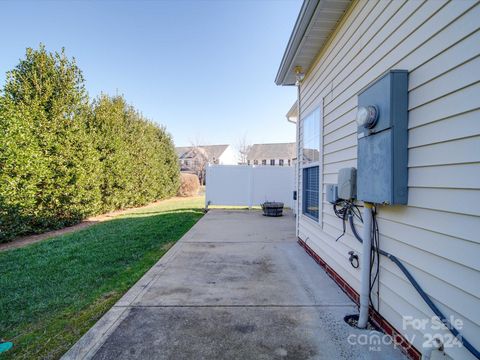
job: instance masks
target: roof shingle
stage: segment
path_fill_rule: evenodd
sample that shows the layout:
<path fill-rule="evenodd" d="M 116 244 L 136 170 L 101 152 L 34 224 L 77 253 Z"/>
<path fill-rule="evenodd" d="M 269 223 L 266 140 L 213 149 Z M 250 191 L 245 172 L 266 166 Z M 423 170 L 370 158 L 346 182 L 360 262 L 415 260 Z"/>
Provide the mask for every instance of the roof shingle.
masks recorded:
<path fill-rule="evenodd" d="M 212 158 L 218 159 L 228 147 L 230 145 L 200 145 L 202 146 L 197 146 L 201 149 L 207 154 L 208 159 L 214 159 Z M 195 147 L 191 146 L 188 146 L 190 147 L 176 147 L 175 150 L 179 158 L 183 157 Z"/>
<path fill-rule="evenodd" d="M 247 160 L 274 159 L 291 159 L 295 158 L 295 143 L 274 143 L 270 144 L 253 144 L 247 156 Z"/>

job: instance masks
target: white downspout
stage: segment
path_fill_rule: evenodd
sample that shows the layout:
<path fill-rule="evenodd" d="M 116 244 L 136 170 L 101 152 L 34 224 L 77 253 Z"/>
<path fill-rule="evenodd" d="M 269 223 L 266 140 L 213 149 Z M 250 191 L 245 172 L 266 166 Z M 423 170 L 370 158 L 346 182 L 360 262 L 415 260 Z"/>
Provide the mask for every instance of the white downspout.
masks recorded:
<path fill-rule="evenodd" d="M 294 70 L 296 79 L 295 85 L 297 86 L 297 106 L 298 110 L 297 125 L 296 130 L 297 128 L 297 159 L 296 163 L 297 181 L 297 202 L 296 225 L 296 233 L 298 239 L 299 237 L 299 226 L 301 213 L 300 204 L 300 189 L 301 175 L 303 176 L 301 167 L 302 161 L 302 153 L 300 145 L 300 138 L 301 104 L 301 84 L 304 79 L 305 75 L 301 66 L 295 66 Z"/>
<path fill-rule="evenodd" d="M 358 328 L 366 328 L 368 322 L 369 304 L 370 282 L 371 249 L 372 235 L 372 203 L 364 203 L 363 226 L 364 224 L 362 238 L 363 242 L 361 262 L 361 277 L 360 300 L 360 311 L 358 323 Z"/>
<path fill-rule="evenodd" d="M 301 177 L 300 171 L 301 157 L 300 152 L 301 154 L 300 141 L 300 104 L 301 96 L 300 85 L 301 87 L 300 81 L 297 81 L 297 100 L 298 106 L 297 104 L 298 111 L 296 131 L 296 145 L 297 155 L 296 164 L 295 168 L 297 181 L 296 184 L 296 192 L 297 196 L 296 205 L 296 232 L 297 240 L 299 237 L 299 223 L 301 211 L 300 210 L 300 192 L 299 194 Z"/>

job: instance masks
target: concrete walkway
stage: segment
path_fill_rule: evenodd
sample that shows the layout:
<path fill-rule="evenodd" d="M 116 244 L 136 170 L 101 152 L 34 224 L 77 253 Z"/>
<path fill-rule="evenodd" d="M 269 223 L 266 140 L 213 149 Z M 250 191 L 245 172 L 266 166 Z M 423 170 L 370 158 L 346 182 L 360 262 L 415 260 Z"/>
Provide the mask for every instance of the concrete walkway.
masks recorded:
<path fill-rule="evenodd" d="M 256 211 L 235 211 L 211 210 L 66 354 L 63 359 L 312 359 L 404 359 L 402 353 L 390 345 L 353 345 L 363 336 L 362 341 L 373 335 L 378 339 L 379 333 L 351 328 L 343 320 L 344 315 L 357 313 L 356 307 L 339 288 L 295 241 L 294 217 L 290 214 L 281 218 L 266 218 Z"/>

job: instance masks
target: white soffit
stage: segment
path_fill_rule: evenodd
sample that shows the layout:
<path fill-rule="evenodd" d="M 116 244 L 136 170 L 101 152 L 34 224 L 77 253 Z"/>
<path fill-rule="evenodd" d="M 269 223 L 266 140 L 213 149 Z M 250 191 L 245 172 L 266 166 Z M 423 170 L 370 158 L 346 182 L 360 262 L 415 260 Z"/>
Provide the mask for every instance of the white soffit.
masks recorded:
<path fill-rule="evenodd" d="M 334 31 L 338 23 L 350 4 L 352 0 L 304 0 L 303 4 L 291 35 L 276 77 L 275 82 L 278 85 L 294 85 L 296 80 L 294 70 L 296 66 L 301 66 L 304 72 L 308 71 L 315 58 L 326 42 L 331 33 Z"/>

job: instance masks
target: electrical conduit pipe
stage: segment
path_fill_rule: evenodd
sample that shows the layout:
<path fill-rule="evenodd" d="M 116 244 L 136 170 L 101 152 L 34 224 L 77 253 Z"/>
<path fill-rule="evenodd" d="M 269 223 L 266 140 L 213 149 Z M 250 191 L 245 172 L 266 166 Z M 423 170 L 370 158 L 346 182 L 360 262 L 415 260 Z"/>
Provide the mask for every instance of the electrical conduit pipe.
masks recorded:
<path fill-rule="evenodd" d="M 373 204 L 369 203 L 364 203 L 363 225 L 364 225 L 362 237 L 363 241 L 361 264 L 361 277 L 360 300 L 360 312 L 357 326 L 360 328 L 366 328 L 368 323 L 369 305 L 370 281 L 371 248 L 372 236 L 372 212 Z"/>
<path fill-rule="evenodd" d="M 443 345 L 441 341 L 437 338 L 434 338 L 430 345 L 430 346 L 424 348 L 424 351 L 422 352 L 422 356 L 421 360 L 430 360 L 432 355 L 433 351 L 438 351 L 443 352 Z"/>

